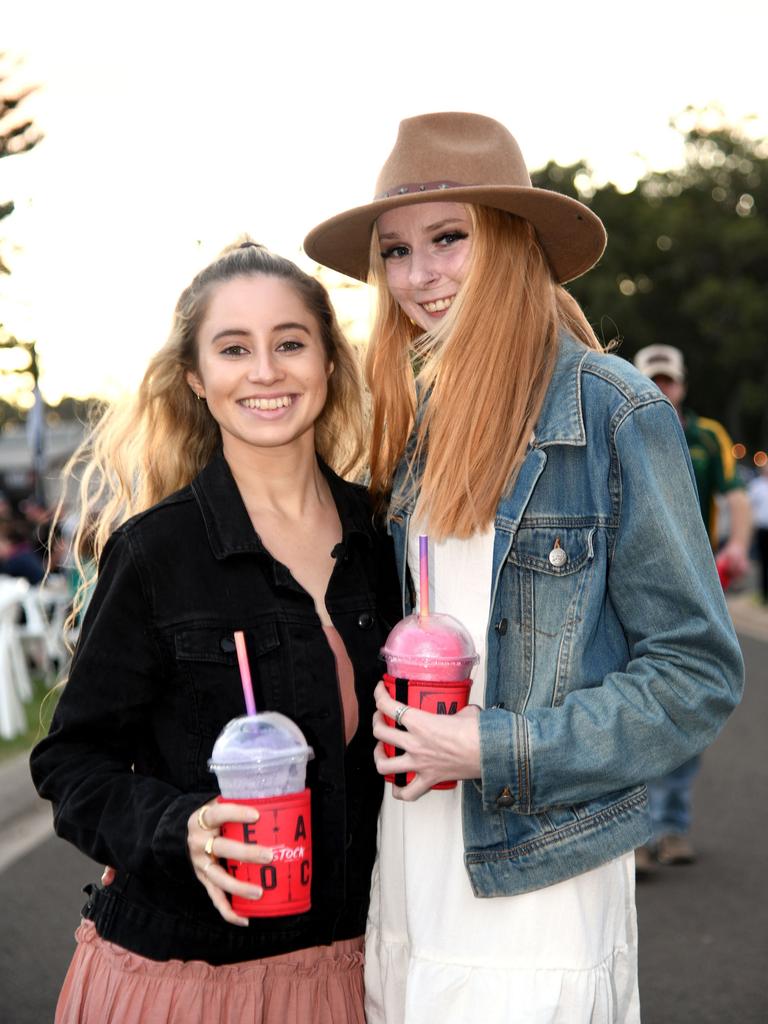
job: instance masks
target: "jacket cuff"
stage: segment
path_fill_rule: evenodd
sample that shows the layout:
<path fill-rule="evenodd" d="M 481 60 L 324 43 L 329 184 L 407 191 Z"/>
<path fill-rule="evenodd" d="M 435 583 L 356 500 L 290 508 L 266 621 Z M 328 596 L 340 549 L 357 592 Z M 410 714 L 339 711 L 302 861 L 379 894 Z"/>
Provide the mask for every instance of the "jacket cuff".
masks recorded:
<path fill-rule="evenodd" d="M 218 795 L 216 792 L 181 794 L 168 806 L 159 821 L 152 840 L 152 852 L 160 868 L 177 881 L 187 880 L 194 875 L 187 844 L 188 820 L 194 811 Z"/>
<path fill-rule="evenodd" d="M 530 787 L 527 731 L 524 716 L 497 707 L 481 710 L 479 718 L 481 769 L 481 786 L 483 809 L 487 811 L 511 810 L 520 813 L 530 813 Z"/>

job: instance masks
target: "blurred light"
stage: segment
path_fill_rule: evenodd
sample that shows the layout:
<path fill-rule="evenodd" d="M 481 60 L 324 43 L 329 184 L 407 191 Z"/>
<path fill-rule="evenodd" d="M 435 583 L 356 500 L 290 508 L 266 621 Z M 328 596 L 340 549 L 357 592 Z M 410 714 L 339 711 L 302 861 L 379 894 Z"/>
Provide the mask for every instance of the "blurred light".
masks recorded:
<path fill-rule="evenodd" d="M 732 446 L 732 454 L 735 459 L 739 460 L 743 458 L 746 454 L 746 448 L 742 443 L 737 443 Z"/>
<path fill-rule="evenodd" d="M 737 212 L 744 211 L 742 215 L 747 215 L 752 212 L 755 204 L 755 201 L 752 195 L 745 193 L 740 196 L 737 205 Z"/>
<path fill-rule="evenodd" d="M 637 289 L 642 293 L 650 293 L 653 289 L 653 282 L 648 276 L 640 274 L 636 281 Z"/>
<path fill-rule="evenodd" d="M 622 294 L 626 296 L 630 296 L 635 294 L 637 290 L 635 282 L 629 278 L 625 277 L 619 281 L 619 289 Z"/>
<path fill-rule="evenodd" d="M 757 468 L 761 468 L 768 464 L 768 454 L 763 451 L 757 451 L 753 457 L 754 464 Z"/>
<path fill-rule="evenodd" d="M 673 243 L 671 237 L 664 235 L 662 235 L 657 238 L 656 242 L 657 248 L 661 251 L 669 251 L 671 248 Z"/>
<path fill-rule="evenodd" d="M 712 190 L 711 194 L 713 199 L 717 202 L 723 202 L 727 197 L 727 193 L 726 189 L 721 186 L 715 186 Z"/>

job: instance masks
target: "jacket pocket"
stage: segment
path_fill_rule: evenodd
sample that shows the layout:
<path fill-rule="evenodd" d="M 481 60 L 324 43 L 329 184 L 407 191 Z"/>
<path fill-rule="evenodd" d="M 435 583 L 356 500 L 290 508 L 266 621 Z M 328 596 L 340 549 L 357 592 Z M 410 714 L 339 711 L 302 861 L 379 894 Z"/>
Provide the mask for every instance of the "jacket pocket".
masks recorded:
<path fill-rule="evenodd" d="M 569 687 L 572 655 L 578 640 L 584 605 L 590 591 L 599 536 L 596 524 L 587 522 L 567 523 L 548 520 L 527 526 L 524 521 L 518 531 L 508 557 L 519 607 L 520 636 L 525 664 L 522 668 L 528 684 L 521 710 L 528 706 L 547 706 L 561 703 Z"/>
<path fill-rule="evenodd" d="M 210 783 L 207 764 L 213 744 L 224 725 L 231 719 L 246 714 L 232 628 L 222 625 L 190 628 L 176 631 L 173 640 L 178 673 L 183 689 L 180 695 L 187 724 L 192 785 L 196 785 L 203 779 Z M 260 710 L 281 710 L 275 707 L 275 695 L 281 675 L 280 666 L 280 639 L 276 623 L 269 621 L 244 630 L 256 704 Z"/>

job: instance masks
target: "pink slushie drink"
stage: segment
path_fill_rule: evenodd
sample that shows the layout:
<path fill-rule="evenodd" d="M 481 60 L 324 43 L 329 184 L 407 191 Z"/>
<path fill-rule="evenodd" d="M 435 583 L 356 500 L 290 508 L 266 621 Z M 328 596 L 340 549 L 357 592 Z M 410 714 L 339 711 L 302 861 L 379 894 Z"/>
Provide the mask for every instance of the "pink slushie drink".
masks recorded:
<path fill-rule="evenodd" d="M 457 619 L 446 614 L 435 613 L 423 615 L 413 614 L 406 617 L 392 629 L 381 652 L 386 660 L 387 668 L 384 681 L 389 694 L 400 703 L 436 714 L 454 714 L 467 705 L 471 686 L 470 672 L 479 659 L 471 635 Z M 386 780 L 401 786 L 412 780 L 413 773 L 386 776 Z M 435 784 L 432 789 L 453 789 L 456 785 L 455 779 Z M 391 757 L 403 752 L 398 748 L 385 743 L 385 753 Z M 392 719 L 386 718 L 387 724 L 392 725 Z"/>

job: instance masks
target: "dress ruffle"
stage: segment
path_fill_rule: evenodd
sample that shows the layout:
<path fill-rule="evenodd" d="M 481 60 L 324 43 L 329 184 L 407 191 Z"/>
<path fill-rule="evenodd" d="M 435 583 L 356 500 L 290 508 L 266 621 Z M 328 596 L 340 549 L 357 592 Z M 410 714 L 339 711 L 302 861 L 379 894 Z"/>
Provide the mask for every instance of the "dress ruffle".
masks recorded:
<path fill-rule="evenodd" d="M 83 921 L 75 933 L 78 945 L 66 977 L 56 1011 L 55 1024 L 251 1024 L 361 1024 L 365 1024 L 364 1007 L 362 938 L 338 942 L 328 947 L 315 947 L 279 956 L 214 967 L 201 961 L 152 961 L 99 938 L 92 921 Z"/>

